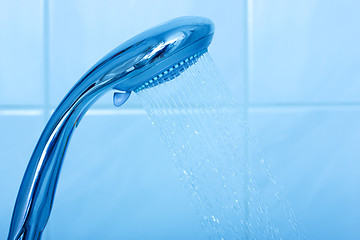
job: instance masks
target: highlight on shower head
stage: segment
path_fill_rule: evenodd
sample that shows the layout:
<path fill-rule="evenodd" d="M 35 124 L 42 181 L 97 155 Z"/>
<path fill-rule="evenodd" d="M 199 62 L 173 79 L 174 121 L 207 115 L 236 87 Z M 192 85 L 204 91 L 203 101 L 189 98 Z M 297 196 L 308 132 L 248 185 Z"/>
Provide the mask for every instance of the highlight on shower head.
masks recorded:
<path fill-rule="evenodd" d="M 167 22 L 144 32 L 132 38 L 119 46 L 109 53 L 97 63 L 78 81 L 61 102 L 52 115 L 40 137 L 28 164 L 17 197 L 12 217 L 8 240 L 19 240 L 40 239 L 50 214 L 52 206 L 57 183 L 62 163 L 71 135 L 73 131 L 87 111 L 97 99 L 110 90 L 116 90 L 113 101 L 116 106 L 121 106 L 128 98 L 132 90 L 136 92 L 146 88 L 152 87 L 175 78 L 187 68 L 196 62 L 201 55 L 206 52 L 214 34 L 214 26 L 210 19 L 199 17 L 181 17 Z"/>

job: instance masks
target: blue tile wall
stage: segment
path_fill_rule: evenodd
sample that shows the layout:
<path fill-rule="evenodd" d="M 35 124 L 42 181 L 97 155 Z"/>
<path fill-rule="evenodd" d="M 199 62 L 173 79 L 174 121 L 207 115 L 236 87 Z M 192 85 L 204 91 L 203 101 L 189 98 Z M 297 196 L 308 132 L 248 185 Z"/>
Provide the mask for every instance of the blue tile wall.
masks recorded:
<path fill-rule="evenodd" d="M 1 1 L 0 4 L 0 59 L 0 105 L 37 105 L 43 103 L 44 90 L 43 86 L 44 82 L 43 75 L 43 38 L 42 31 L 43 27 L 42 8 L 42 1 L 38 0 L 17 0 L 15 1 Z"/>
<path fill-rule="evenodd" d="M 263 150 L 266 161 L 271 163 L 273 174 L 283 187 L 307 239 L 359 239 L 360 206 L 356 203 L 360 195 L 357 187 L 360 183 L 359 171 L 360 105 L 360 46 L 360 28 L 359 2 L 354 0 L 341 1 L 309 0 L 284 1 L 244 0 L 213 1 L 199 0 L 170 1 L 160 0 L 105 1 L 3 0 L 0 4 L 0 190 L 0 239 L 6 238 L 12 211 L 21 178 L 37 140 L 51 111 L 80 77 L 96 62 L 108 52 L 132 36 L 152 26 L 172 18 L 185 15 L 198 15 L 212 18 L 216 27 L 214 39 L 209 50 L 223 78 L 239 103 L 243 104 L 250 124 Z M 204 239 L 204 234 L 164 148 L 159 142 L 158 134 L 148 121 L 136 96 L 132 96 L 127 104 L 119 111 L 113 108 L 111 92 L 98 101 L 75 131 L 63 167 L 52 214 L 42 239 L 115 239 L 120 236 L 126 239 Z M 260 184 L 264 198 L 269 186 Z"/>
<path fill-rule="evenodd" d="M 250 42 L 249 83 L 249 89 L 250 101 L 254 103 L 311 103 L 315 102 L 326 103 L 340 102 L 345 103 L 360 102 L 358 91 L 360 87 L 360 71 L 358 65 L 360 58 L 360 49 L 358 45 L 360 38 L 359 26 L 360 16 L 357 10 L 360 6 L 360 2 L 354 1 L 297 0 L 291 1 L 277 0 L 273 1 L 259 0 L 253 0 L 251 10 Z"/>

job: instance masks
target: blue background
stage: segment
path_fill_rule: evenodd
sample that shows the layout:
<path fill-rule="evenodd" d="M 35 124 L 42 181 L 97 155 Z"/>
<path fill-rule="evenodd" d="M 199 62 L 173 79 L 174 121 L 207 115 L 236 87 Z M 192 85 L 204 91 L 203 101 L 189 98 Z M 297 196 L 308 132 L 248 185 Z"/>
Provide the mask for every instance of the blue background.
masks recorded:
<path fill-rule="evenodd" d="M 238 102 L 244 106 L 250 126 L 256 135 L 275 176 L 282 185 L 307 239 L 360 239 L 360 173 L 360 66 L 360 2 L 353 0 L 337 1 L 317 0 L 241 0 L 210 1 L 202 0 L 129 0 L 125 1 L 105 0 L 100 1 L 86 0 L 67 1 L 43 0 L 0 0 L 0 239 L 6 238 L 16 196 L 25 167 L 40 134 L 52 111 L 70 88 L 96 61 L 125 40 L 148 28 L 175 17 L 186 15 L 207 16 L 215 22 L 216 30 L 210 52 L 222 75 Z M 65 159 L 58 187 L 52 214 L 42 239 L 202 239 L 204 235 L 197 218 L 157 132 L 152 126 L 135 95 L 121 110 L 112 108 L 111 94 L 107 94 L 90 110 L 74 134 Z"/>

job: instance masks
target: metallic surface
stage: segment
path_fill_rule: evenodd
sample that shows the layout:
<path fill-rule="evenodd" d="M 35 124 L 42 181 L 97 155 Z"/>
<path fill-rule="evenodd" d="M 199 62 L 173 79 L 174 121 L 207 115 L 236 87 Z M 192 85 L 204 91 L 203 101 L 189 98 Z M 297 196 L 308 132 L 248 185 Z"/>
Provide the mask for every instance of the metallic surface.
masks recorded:
<path fill-rule="evenodd" d="M 57 183 L 62 163 L 71 134 L 87 111 L 97 99 L 110 90 L 120 90 L 128 94 L 123 96 L 119 95 L 114 97 L 118 106 L 124 103 L 131 92 L 158 74 L 174 65 L 178 62 L 206 49 L 211 42 L 214 30 L 213 24 L 209 19 L 198 17 L 183 17 L 172 20 L 142 33 L 122 44 L 108 54 L 96 64 L 78 81 L 61 102 L 54 112 L 42 133 L 29 162 L 19 190 L 14 209 L 9 233 L 8 240 L 23 239 L 40 239 L 43 231 L 50 215 Z"/>

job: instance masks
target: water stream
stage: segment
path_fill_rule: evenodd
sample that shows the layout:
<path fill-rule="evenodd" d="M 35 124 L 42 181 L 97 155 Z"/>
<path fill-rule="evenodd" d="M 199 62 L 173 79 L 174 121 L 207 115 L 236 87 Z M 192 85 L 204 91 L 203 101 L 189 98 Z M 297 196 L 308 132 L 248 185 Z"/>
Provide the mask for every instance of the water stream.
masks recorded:
<path fill-rule="evenodd" d="M 137 92 L 153 124 L 160 130 L 163 142 L 169 149 L 181 179 L 191 198 L 191 202 L 210 239 L 301 239 L 301 233 L 298 229 L 294 215 L 279 187 L 270 173 L 270 169 L 261 154 L 244 118 L 244 113 L 240 107 L 235 104 L 228 89 L 222 81 L 210 56 L 207 52 L 200 58 L 196 64 L 188 69 L 174 80 Z M 283 210 L 282 216 L 288 224 L 288 229 L 279 229 L 271 211 L 267 206 L 268 199 L 261 199 L 262 195 L 253 176 L 255 170 L 263 173 L 272 188 L 272 197 L 277 201 Z M 252 168 L 248 168 L 251 162 Z M 276 216 L 280 216 L 277 211 Z"/>

